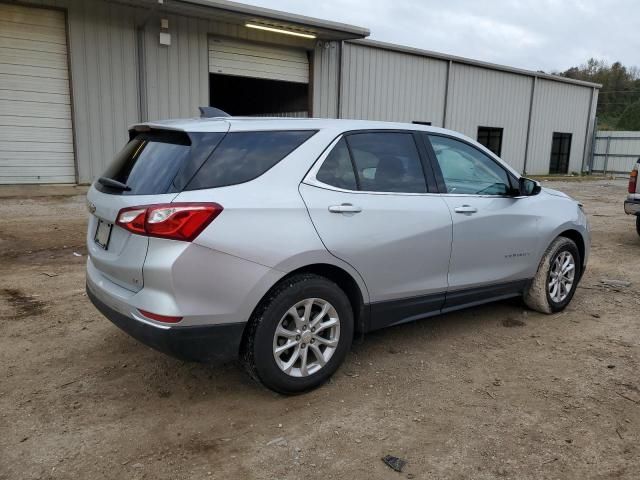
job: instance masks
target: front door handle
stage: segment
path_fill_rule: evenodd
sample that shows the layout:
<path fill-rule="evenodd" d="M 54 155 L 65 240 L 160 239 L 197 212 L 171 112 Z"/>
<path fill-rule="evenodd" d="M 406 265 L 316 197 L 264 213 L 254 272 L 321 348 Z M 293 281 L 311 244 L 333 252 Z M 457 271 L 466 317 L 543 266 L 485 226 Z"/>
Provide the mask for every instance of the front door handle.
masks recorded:
<path fill-rule="evenodd" d="M 358 213 L 362 211 L 362 208 L 358 206 L 355 206 L 349 203 L 344 203 L 340 205 L 333 205 L 328 207 L 329 212 L 334 213 Z"/>
<path fill-rule="evenodd" d="M 477 213 L 478 209 L 469 205 L 463 205 L 461 206 L 453 208 L 456 213 L 469 214 Z"/>

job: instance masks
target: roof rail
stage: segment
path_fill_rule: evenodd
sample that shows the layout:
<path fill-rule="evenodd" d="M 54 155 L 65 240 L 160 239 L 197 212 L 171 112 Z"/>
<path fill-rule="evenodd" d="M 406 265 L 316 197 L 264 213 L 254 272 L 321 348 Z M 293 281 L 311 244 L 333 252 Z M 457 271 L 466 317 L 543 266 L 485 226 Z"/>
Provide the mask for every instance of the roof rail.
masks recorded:
<path fill-rule="evenodd" d="M 200 112 L 200 117 L 203 118 L 229 117 L 231 116 L 222 110 L 214 107 L 206 106 L 201 106 L 197 108 L 199 108 Z"/>

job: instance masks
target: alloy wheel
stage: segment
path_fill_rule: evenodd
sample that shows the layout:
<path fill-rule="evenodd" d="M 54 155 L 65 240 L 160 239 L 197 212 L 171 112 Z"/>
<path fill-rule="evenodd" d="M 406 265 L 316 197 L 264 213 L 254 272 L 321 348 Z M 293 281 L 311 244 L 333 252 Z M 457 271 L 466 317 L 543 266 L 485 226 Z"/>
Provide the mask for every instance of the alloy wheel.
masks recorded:
<path fill-rule="evenodd" d="M 328 301 L 318 298 L 307 298 L 297 303 L 287 310 L 277 325 L 273 341 L 273 354 L 277 365 L 286 374 L 295 377 L 306 377 L 315 373 L 322 369 L 334 354 L 339 343 L 340 331 L 340 320 L 336 310 Z"/>
<path fill-rule="evenodd" d="M 555 303 L 562 303 L 569 295 L 574 283 L 576 267 L 574 256 L 568 251 L 561 251 L 556 257 L 551 266 L 548 283 L 548 291 L 551 298 Z"/>

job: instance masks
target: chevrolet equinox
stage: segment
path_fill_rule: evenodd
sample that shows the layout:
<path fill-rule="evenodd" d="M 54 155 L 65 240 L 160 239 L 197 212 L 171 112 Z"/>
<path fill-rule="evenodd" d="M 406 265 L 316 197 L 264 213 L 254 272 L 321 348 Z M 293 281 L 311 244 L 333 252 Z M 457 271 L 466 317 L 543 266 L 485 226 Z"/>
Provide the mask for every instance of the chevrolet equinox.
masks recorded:
<path fill-rule="evenodd" d="M 143 123 L 129 128 L 130 140 L 88 192 L 89 223 L 88 228 L 87 294 L 98 309 L 119 328 L 153 348 L 184 359 L 204 361 L 237 355 L 250 374 L 269 388 L 288 395 L 309 390 L 325 382 L 345 359 L 355 335 L 493 301 L 520 296 L 530 308 L 547 314 L 563 310 L 571 300 L 586 264 L 590 245 L 589 224 L 580 204 L 568 196 L 522 176 L 477 142 L 450 130 L 412 124 L 343 120 L 220 117 Z"/>

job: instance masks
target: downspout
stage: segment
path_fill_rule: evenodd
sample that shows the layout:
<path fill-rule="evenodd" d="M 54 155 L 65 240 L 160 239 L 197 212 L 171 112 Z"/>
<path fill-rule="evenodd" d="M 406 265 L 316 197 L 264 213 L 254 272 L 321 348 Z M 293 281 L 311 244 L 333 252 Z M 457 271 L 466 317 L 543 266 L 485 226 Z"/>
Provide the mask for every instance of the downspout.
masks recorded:
<path fill-rule="evenodd" d="M 597 139 L 598 123 L 598 119 L 597 114 L 594 118 L 593 129 L 591 139 L 591 148 L 589 158 L 588 173 L 592 175 L 595 156 L 595 152 Z"/>
<path fill-rule="evenodd" d="M 342 84 L 343 62 L 343 58 L 344 40 L 341 40 L 338 45 L 338 52 L 339 58 L 338 62 L 337 95 L 337 100 L 336 98 L 337 105 L 336 118 L 342 118 L 341 114 L 342 100 Z"/>
<path fill-rule="evenodd" d="M 146 7 L 142 7 L 144 13 L 136 14 L 136 36 L 137 76 L 139 121 L 143 122 L 148 121 L 149 117 L 148 106 L 147 83 L 146 60 L 146 29 L 150 20 L 158 15 L 160 3 Z"/>
<path fill-rule="evenodd" d="M 142 122 L 148 121 L 148 113 L 147 82 L 146 68 L 145 37 L 145 23 L 144 25 L 136 27 L 137 43 L 137 67 L 138 73 L 137 77 L 138 83 L 138 96 L 139 120 Z"/>
<path fill-rule="evenodd" d="M 591 116 L 593 108 L 594 94 L 595 88 L 591 89 L 590 101 L 587 119 L 586 125 L 584 145 L 583 151 L 583 155 L 581 169 L 580 174 L 584 173 L 585 169 L 585 163 L 588 150 L 587 146 L 589 141 L 589 130 L 591 123 Z"/>
<path fill-rule="evenodd" d="M 447 128 L 446 119 L 447 121 L 447 113 L 450 88 L 450 76 L 453 62 L 450 59 L 447 64 L 446 76 L 445 91 L 444 99 L 443 116 L 442 128 Z"/>
<path fill-rule="evenodd" d="M 527 168 L 529 152 L 530 135 L 531 131 L 532 117 L 534 103 L 535 91 L 537 83 L 537 76 L 534 76 L 533 79 L 530 98 L 529 113 L 528 118 L 526 138 L 523 171 L 523 175 L 527 175 Z"/>

